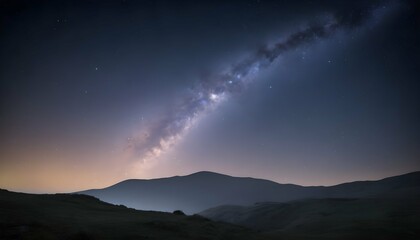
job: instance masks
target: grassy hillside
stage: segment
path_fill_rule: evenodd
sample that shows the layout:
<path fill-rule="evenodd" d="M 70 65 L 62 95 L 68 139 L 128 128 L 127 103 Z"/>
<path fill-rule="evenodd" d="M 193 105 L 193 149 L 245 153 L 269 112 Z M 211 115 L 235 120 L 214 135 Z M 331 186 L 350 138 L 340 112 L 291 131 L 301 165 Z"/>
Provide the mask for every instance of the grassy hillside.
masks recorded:
<path fill-rule="evenodd" d="M 262 239 L 254 232 L 244 228 L 222 223 L 216 223 L 198 216 L 185 216 L 162 212 L 140 211 L 121 206 L 117 206 L 102 202 L 92 196 L 63 194 L 47 195 L 40 195 L 17 193 L 0 190 L 0 239 Z"/>
<path fill-rule="evenodd" d="M 199 214 L 214 220 L 228 222 L 248 227 L 268 233 L 274 236 L 283 237 L 287 239 L 389 239 L 420 239 L 420 199 L 371 198 L 373 199 L 320 199 L 302 200 L 285 203 L 262 203 L 247 207 L 237 206 L 223 206 L 207 210 Z"/>

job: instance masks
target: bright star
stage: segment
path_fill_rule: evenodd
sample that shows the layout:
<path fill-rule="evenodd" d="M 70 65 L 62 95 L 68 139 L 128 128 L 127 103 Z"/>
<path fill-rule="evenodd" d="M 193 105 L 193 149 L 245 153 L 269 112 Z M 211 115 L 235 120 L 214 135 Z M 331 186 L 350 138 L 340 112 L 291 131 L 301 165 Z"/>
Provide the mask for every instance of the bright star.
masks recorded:
<path fill-rule="evenodd" d="M 218 95 L 217 95 L 213 93 L 210 94 L 210 99 L 214 101 L 216 101 L 218 99 Z"/>

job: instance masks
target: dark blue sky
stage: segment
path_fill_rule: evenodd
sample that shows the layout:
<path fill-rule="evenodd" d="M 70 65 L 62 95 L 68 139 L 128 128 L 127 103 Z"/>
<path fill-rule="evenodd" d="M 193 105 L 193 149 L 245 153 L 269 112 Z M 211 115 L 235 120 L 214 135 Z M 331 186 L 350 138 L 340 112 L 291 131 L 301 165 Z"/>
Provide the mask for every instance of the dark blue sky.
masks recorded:
<path fill-rule="evenodd" d="M 0 188 L 28 191 L 66 191 L 105 186 L 127 178 L 146 178 L 188 174 L 195 171 L 208 170 L 240 176 L 249 176 L 306 185 L 329 185 L 348 181 L 386 177 L 420 169 L 419 48 L 419 6 L 415 1 L 266 1 L 253 1 L 100 1 L 1 1 L 0 58 L 1 97 L 0 126 Z M 279 49 L 283 50 L 268 64 L 269 55 Z M 252 64 L 244 65 L 250 58 Z"/>

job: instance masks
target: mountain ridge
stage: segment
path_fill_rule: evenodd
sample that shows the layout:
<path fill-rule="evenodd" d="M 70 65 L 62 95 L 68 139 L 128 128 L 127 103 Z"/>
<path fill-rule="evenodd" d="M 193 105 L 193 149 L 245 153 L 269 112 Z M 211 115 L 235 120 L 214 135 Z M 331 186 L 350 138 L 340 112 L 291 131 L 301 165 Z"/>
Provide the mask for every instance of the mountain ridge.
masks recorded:
<path fill-rule="evenodd" d="M 93 188 L 80 191 L 76 191 L 79 192 L 93 190 L 97 190 L 107 188 L 129 181 L 145 181 L 162 180 L 176 178 L 185 177 L 189 177 L 195 175 L 211 174 L 215 175 L 228 177 L 235 178 L 249 179 L 258 180 L 262 180 L 279 184 L 284 185 L 288 185 L 304 187 L 331 187 L 349 184 L 358 183 L 366 183 L 380 181 L 397 177 L 400 177 L 408 175 L 420 174 L 420 170 L 401 174 L 399 175 L 395 175 L 381 178 L 373 180 L 355 180 L 353 181 L 340 183 L 332 185 L 302 185 L 291 183 L 285 183 L 277 182 L 273 180 L 255 177 L 234 176 L 226 174 L 202 170 L 204 171 L 200 171 L 185 175 L 177 175 L 166 177 L 156 178 L 144 179 L 138 178 L 134 178 L 126 179 L 111 185 L 101 188 Z"/>

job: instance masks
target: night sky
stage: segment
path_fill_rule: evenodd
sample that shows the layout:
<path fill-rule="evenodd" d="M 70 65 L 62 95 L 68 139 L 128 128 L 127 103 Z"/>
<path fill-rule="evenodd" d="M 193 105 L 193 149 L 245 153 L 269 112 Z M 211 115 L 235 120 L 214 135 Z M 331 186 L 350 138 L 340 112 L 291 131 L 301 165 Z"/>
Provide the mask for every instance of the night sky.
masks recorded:
<path fill-rule="evenodd" d="M 331 185 L 349 181 L 375 179 L 420 170 L 420 10 L 417 1 L 131 1 L 71 1 L 8 1 L 0 1 L 0 188 L 31 192 L 62 192 L 104 187 L 129 178 L 153 178 L 187 174 L 204 170 L 239 176 L 264 178 L 279 182 L 306 185 Z"/>

